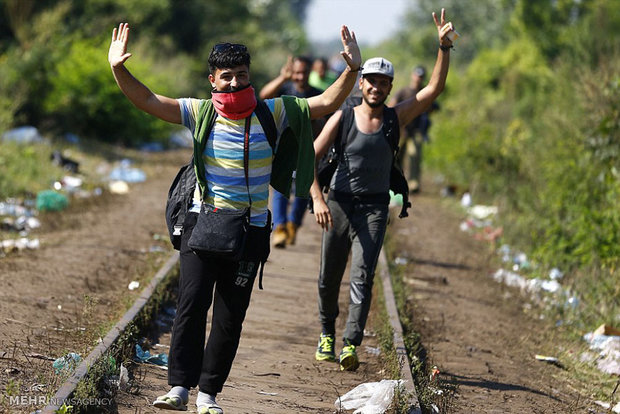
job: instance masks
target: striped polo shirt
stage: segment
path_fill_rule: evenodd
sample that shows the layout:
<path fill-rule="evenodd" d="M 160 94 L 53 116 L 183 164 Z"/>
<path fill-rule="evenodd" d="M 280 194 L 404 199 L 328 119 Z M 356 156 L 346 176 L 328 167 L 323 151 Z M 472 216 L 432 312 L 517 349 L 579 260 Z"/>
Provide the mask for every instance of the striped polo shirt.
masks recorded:
<path fill-rule="evenodd" d="M 204 203 L 213 207 L 238 210 L 249 206 L 251 197 L 251 225 L 262 226 L 266 224 L 273 152 L 257 117 L 253 112 L 251 119 L 249 146 L 249 166 L 248 173 L 249 195 L 244 172 L 244 143 L 245 119 L 233 120 L 217 115 L 215 124 L 208 137 L 203 155 L 207 187 L 203 199 Z M 181 108 L 182 124 L 194 133 L 200 105 L 203 100 L 191 98 L 178 99 Z M 288 123 L 284 106 L 281 98 L 264 100 L 274 118 L 277 131 L 277 144 Z M 193 206 L 190 211 L 200 212 L 200 197 L 197 185 Z"/>

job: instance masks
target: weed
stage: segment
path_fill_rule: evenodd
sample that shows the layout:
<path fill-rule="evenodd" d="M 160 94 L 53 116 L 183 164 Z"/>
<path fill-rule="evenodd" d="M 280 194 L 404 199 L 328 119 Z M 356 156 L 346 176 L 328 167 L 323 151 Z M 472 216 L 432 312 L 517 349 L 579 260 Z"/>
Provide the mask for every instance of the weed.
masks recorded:
<path fill-rule="evenodd" d="M 381 351 L 381 362 L 387 378 L 397 380 L 402 379 L 402 372 L 406 369 L 411 369 L 411 367 L 402 365 L 407 361 L 400 357 L 395 347 L 394 340 L 394 333 L 386 307 L 383 291 L 383 285 L 380 283 L 375 283 L 375 288 L 379 292 L 373 296 L 377 298 L 372 304 L 373 323 L 374 329 L 377 333 L 378 340 Z M 414 396 L 406 388 L 404 384 L 400 384 L 395 390 L 392 402 L 387 412 L 391 414 L 407 413 L 411 407 L 411 402 Z"/>
<path fill-rule="evenodd" d="M 5 392 L 7 396 L 16 396 L 20 394 L 21 386 L 21 381 L 17 380 L 9 379 L 7 383 Z"/>
<path fill-rule="evenodd" d="M 411 366 L 406 368 L 401 366 L 394 349 L 391 356 L 386 350 L 388 365 L 393 368 L 398 364 L 398 376 L 402 369 L 411 369 L 414 380 L 417 397 L 423 412 L 430 412 L 436 408 L 441 412 L 446 412 L 453 406 L 457 388 L 457 382 L 452 378 L 443 378 L 428 359 L 427 352 L 422 343 L 420 335 L 415 331 L 411 317 L 414 313 L 411 302 L 406 299 L 410 293 L 403 281 L 403 269 L 392 265 L 394 261 L 391 252 L 394 251 L 393 246 L 395 242 L 388 232 L 384 246 L 387 252 L 389 269 L 394 295 L 398 310 L 400 322 L 403 330 L 403 338 Z M 392 409 L 394 413 L 400 413 L 407 412 L 409 397 L 405 389 L 399 388 L 396 393 Z M 383 339 L 386 345 L 391 344 L 392 333 L 389 338 Z M 384 329 L 383 334 L 387 335 Z"/>
<path fill-rule="evenodd" d="M 73 406 L 68 406 L 65 404 L 63 404 L 59 409 L 55 411 L 55 414 L 68 414 L 73 413 Z"/>

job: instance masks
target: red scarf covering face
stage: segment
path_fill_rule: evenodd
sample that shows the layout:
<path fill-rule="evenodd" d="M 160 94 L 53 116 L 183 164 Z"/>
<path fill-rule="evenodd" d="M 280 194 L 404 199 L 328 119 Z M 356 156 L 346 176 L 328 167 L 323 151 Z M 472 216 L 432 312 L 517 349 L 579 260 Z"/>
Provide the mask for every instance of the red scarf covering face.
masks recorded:
<path fill-rule="evenodd" d="M 249 85 L 241 89 L 234 91 L 212 91 L 212 103 L 213 101 L 215 111 L 222 116 L 234 120 L 243 119 L 251 115 L 257 104 L 254 88 L 250 85 Z"/>

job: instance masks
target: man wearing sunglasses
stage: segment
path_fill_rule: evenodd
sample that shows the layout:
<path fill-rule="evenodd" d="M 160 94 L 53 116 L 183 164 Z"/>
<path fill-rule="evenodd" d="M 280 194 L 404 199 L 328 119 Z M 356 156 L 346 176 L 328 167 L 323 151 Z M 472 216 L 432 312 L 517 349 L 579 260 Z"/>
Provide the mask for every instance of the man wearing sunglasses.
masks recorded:
<path fill-rule="evenodd" d="M 168 382 L 172 389 L 152 404 L 159 408 L 183 411 L 187 409 L 189 389 L 198 386 L 199 391 L 196 401 L 198 414 L 222 414 L 223 410 L 216 402 L 216 395 L 221 391 L 230 371 L 239 343 L 242 325 L 259 265 L 258 255 L 269 252 L 269 233 L 261 230 L 270 227 L 267 205 L 270 184 L 283 194 L 290 190 L 292 171 L 296 169 L 296 196 L 307 196 L 314 174 L 314 156 L 310 121 L 333 112 L 340 106 L 354 85 L 362 61 L 354 33 L 342 25 L 341 38 L 344 49 L 341 53 L 348 67 L 334 84 L 320 95 L 308 98 L 282 97 L 265 101 L 273 117 L 277 131 L 277 149 L 274 154 L 254 111 L 257 104 L 254 91 L 250 83 L 250 55 L 245 45 L 225 43 L 215 45 L 209 57 L 209 80 L 213 88 L 211 100 L 217 116 L 206 141 L 206 147 L 202 155 L 205 173 L 203 179 L 207 184 L 203 192 L 196 195 L 194 204 L 184 222 L 180 252 L 179 294 L 169 356 Z M 174 99 L 154 93 L 131 74 L 123 64 L 132 56 L 127 51 L 129 24 L 123 23 L 113 30 L 108 59 L 115 79 L 120 89 L 137 108 L 168 122 L 184 125 L 193 131 L 201 122 L 199 110 L 204 99 Z M 202 203 L 216 209 L 251 209 L 247 248 L 241 261 L 204 257 L 195 253 L 187 244 L 199 212 Z M 206 314 L 213 302 L 213 321 L 205 348 Z M 250 144 L 243 143 L 247 130 Z M 248 174 L 244 181 L 239 180 L 247 169 Z M 249 160 L 249 168 L 244 168 L 244 160 Z"/>

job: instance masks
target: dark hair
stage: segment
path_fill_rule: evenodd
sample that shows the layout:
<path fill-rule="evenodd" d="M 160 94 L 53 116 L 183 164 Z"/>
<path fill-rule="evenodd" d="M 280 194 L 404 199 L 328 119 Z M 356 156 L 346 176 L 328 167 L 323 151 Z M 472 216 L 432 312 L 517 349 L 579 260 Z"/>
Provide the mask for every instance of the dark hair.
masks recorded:
<path fill-rule="evenodd" d="M 328 62 L 326 58 L 324 57 L 317 57 L 314 59 L 314 63 L 316 63 L 317 61 L 321 62 L 327 69 L 328 63 Z"/>
<path fill-rule="evenodd" d="M 237 66 L 246 65 L 249 69 L 250 65 L 250 55 L 246 47 L 246 46 L 240 44 L 222 43 L 218 43 L 213 48 L 208 59 L 209 67 L 211 74 L 215 74 L 216 69 L 232 68 Z"/>
<path fill-rule="evenodd" d="M 305 56 L 297 56 L 292 60 L 294 61 L 298 61 L 305 64 L 308 71 L 311 69 L 312 65 L 312 61 L 309 57 Z"/>
<path fill-rule="evenodd" d="M 426 70 L 424 66 L 418 65 L 413 70 L 414 73 L 421 78 L 424 78 L 426 74 Z"/>

